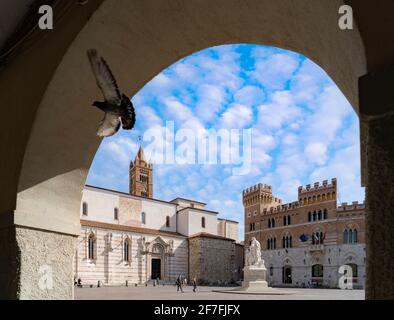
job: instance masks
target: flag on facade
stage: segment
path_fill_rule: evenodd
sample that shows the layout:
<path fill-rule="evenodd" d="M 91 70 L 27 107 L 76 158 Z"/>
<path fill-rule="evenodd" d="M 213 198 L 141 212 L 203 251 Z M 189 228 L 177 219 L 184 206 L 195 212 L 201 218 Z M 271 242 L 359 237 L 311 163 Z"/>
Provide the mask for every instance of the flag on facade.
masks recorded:
<path fill-rule="evenodd" d="M 299 238 L 301 242 L 306 242 L 308 240 L 308 236 L 304 234 L 302 234 Z"/>

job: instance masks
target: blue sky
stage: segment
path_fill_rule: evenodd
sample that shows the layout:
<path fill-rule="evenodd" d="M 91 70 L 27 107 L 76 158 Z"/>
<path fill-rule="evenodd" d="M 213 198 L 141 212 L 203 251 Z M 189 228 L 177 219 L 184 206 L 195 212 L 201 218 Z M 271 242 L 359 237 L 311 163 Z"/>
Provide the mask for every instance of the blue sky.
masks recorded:
<path fill-rule="evenodd" d="M 240 221 L 240 235 L 243 239 L 243 211 L 241 195 L 243 189 L 260 182 L 272 185 L 274 194 L 286 202 L 297 201 L 297 186 L 337 177 L 339 202 L 364 201 L 364 189 L 360 187 L 360 165 L 359 130 L 357 116 L 344 96 L 329 77 L 319 66 L 300 54 L 276 48 L 257 45 L 225 45 L 204 50 L 191 55 L 165 69 L 142 88 L 132 99 L 137 115 L 136 129 L 129 131 L 122 130 L 116 135 L 103 140 L 90 169 L 87 184 L 128 192 L 128 168 L 130 160 L 134 158 L 139 145 L 139 138 L 147 129 L 164 127 L 166 121 L 171 120 L 175 122 L 175 130 L 188 127 L 194 131 L 205 129 L 252 129 L 252 166 L 249 175 L 233 175 L 228 165 L 184 164 L 154 164 L 154 197 L 168 201 L 179 196 L 206 202 L 209 209 L 219 211 L 221 217 Z"/>

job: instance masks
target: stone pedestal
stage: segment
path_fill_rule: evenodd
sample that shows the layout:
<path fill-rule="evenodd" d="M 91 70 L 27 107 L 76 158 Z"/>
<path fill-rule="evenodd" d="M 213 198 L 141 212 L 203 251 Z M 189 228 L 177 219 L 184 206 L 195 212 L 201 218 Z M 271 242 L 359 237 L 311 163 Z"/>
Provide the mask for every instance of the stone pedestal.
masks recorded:
<path fill-rule="evenodd" d="M 264 265 L 260 266 L 247 266 L 243 269 L 244 275 L 244 280 L 242 283 L 242 287 L 244 290 L 259 291 L 263 290 L 267 290 L 268 286 L 268 284 L 266 280 L 266 271 L 267 271 Z"/>

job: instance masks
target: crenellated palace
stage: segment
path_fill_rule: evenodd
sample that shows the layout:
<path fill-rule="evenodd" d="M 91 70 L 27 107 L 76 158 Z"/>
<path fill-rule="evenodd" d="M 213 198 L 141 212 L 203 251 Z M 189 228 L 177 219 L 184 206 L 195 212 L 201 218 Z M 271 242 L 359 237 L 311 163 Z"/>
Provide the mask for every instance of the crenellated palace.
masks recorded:
<path fill-rule="evenodd" d="M 298 200 L 294 202 L 283 204 L 281 200 L 273 195 L 271 186 L 260 183 L 243 191 L 243 199 L 245 223 L 245 245 L 250 242 L 251 237 L 255 237 L 262 245 L 262 256 L 266 263 L 269 285 L 277 286 L 313 287 L 317 286 L 338 288 L 340 278 L 343 274 L 339 272 L 341 266 L 346 265 L 351 268 L 354 288 L 364 288 L 365 276 L 365 205 L 357 202 L 351 204 L 343 203 L 337 206 L 337 181 L 334 177 L 330 182 L 326 180 L 321 183 L 317 182 L 313 184 L 298 188 Z"/>

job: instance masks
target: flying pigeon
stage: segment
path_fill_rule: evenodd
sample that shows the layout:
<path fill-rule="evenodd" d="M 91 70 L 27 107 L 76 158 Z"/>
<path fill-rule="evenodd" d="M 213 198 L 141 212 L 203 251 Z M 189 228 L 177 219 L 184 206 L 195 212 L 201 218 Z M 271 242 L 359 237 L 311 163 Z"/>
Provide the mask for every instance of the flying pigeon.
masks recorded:
<path fill-rule="evenodd" d="M 104 118 L 100 122 L 97 135 L 101 137 L 106 137 L 114 135 L 119 129 L 121 124 L 123 129 L 129 130 L 134 127 L 136 117 L 133 105 L 129 98 L 124 94 L 120 94 L 116 81 L 106 61 L 101 57 L 99 57 L 95 49 L 89 49 L 87 53 L 91 67 L 95 76 L 98 87 L 100 88 L 103 94 L 105 101 L 94 101 L 92 105 L 105 112 Z"/>

